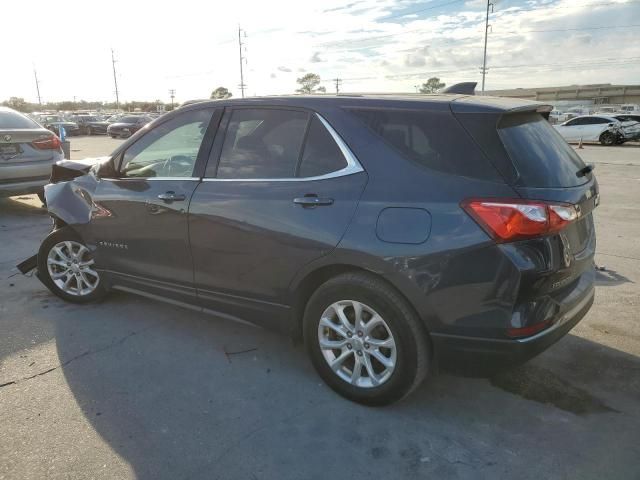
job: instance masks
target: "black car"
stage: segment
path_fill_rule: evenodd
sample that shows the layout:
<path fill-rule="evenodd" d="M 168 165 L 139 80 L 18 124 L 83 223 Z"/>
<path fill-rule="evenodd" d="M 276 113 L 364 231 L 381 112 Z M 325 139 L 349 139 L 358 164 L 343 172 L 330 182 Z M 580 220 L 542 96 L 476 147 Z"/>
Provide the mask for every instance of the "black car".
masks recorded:
<path fill-rule="evenodd" d="M 595 232 L 592 212 L 599 202 L 598 184 L 591 170 L 545 119 L 552 107 L 524 100 L 458 95 L 434 95 L 417 98 L 352 96 L 256 98 L 196 103 L 168 113 L 118 147 L 111 157 L 92 166 L 68 161 L 56 165 L 46 192 L 47 204 L 56 227 L 43 242 L 37 256 L 38 276 L 49 289 L 67 301 L 82 303 L 97 300 L 113 289 L 136 293 L 231 319 L 261 325 L 303 338 L 314 366 L 326 382 L 344 397 L 367 404 L 386 404 L 406 396 L 439 364 L 478 364 L 515 365 L 541 352 L 570 331 L 588 311 L 594 299 Z M 35 256 L 20 267 L 24 272 L 35 265 Z"/>
<path fill-rule="evenodd" d="M 146 115 L 125 115 L 117 120 L 117 121 L 107 126 L 107 134 L 114 138 L 120 137 L 123 138 L 128 138 L 154 119 Z"/>
<path fill-rule="evenodd" d="M 76 115 L 70 118 L 78 125 L 81 134 L 88 135 L 98 134 L 99 133 L 106 134 L 106 131 L 109 124 L 105 122 L 102 118 L 94 115 Z"/>
<path fill-rule="evenodd" d="M 81 131 L 77 123 L 66 118 L 60 115 L 42 115 L 37 119 L 40 124 L 60 137 L 61 135 L 61 128 L 63 128 L 67 136 L 73 136 L 80 135 Z"/>

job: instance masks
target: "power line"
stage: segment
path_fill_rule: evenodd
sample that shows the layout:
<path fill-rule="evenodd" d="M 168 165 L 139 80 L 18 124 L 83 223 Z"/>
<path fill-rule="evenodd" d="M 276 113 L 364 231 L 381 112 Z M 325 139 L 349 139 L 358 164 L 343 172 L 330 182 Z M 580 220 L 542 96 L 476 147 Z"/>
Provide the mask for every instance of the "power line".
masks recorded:
<path fill-rule="evenodd" d="M 631 24 L 629 25 L 617 25 L 599 26 L 583 27 L 573 28 L 553 29 L 531 30 L 525 30 L 502 32 L 497 32 L 495 33 L 509 34 L 532 33 L 555 32 L 564 32 L 573 31 L 592 30 L 609 29 L 611 30 L 627 28 L 635 28 L 640 27 L 640 24 Z"/>
<path fill-rule="evenodd" d="M 115 50 L 111 49 L 112 63 L 113 75 L 115 88 L 116 102 L 116 110 L 119 110 L 119 95 L 117 81 L 115 65 L 116 61 L 114 57 L 114 51 Z"/>
<path fill-rule="evenodd" d="M 634 3 L 640 3 L 640 0 L 629 0 L 623 3 L 619 2 L 595 2 L 583 4 L 562 5 L 544 4 L 538 7 L 526 8 L 520 8 L 513 10 L 505 10 L 506 12 L 511 13 L 528 12 L 533 11 L 555 9 L 579 8 L 586 7 L 597 7 L 608 6 L 612 5 L 623 6 L 628 5 Z"/>

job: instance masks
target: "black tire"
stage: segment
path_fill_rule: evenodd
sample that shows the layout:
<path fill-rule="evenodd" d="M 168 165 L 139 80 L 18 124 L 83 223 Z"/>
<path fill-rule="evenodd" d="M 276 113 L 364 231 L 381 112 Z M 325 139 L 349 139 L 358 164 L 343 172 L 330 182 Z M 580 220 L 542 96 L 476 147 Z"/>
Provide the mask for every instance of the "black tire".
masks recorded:
<path fill-rule="evenodd" d="M 38 277 L 50 291 L 59 297 L 69 302 L 82 304 L 101 300 L 107 293 L 107 289 L 102 278 L 100 278 L 96 287 L 92 292 L 84 295 L 76 294 L 70 294 L 61 289 L 54 281 L 50 275 L 47 263 L 49 253 L 54 246 L 67 240 L 77 242 L 84 245 L 84 241 L 69 227 L 66 227 L 52 231 L 44 240 L 39 248 L 37 263 Z M 85 259 L 91 259 L 90 253 L 86 255 Z"/>
<path fill-rule="evenodd" d="M 339 275 L 321 285 L 308 301 L 304 314 L 303 325 L 305 344 L 312 363 L 320 376 L 334 391 L 350 400 L 367 405 L 376 406 L 388 405 L 405 397 L 421 384 L 427 375 L 429 369 L 431 355 L 428 334 L 417 315 L 405 299 L 393 288 L 384 281 L 372 274 L 354 272 Z M 383 318 L 392 334 L 396 345 L 396 365 L 391 375 L 382 385 L 365 388 L 353 385 L 337 375 L 328 364 L 324 357 L 318 341 L 318 327 L 323 312 L 334 303 L 342 300 L 354 300 L 370 307 Z"/>
<path fill-rule="evenodd" d="M 603 145 L 607 146 L 611 146 L 615 144 L 616 142 L 616 137 L 613 133 L 609 132 L 604 132 L 600 137 L 600 143 Z"/>
<path fill-rule="evenodd" d="M 117 137 L 117 135 L 110 134 L 111 138 L 116 139 Z"/>

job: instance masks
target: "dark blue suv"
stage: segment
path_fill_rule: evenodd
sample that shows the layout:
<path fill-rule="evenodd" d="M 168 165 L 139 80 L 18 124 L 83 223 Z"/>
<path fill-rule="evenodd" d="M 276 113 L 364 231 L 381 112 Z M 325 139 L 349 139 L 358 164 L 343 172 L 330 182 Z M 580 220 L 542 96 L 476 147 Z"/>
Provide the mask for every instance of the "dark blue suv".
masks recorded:
<path fill-rule="evenodd" d="M 114 288 L 302 336 L 315 368 L 330 387 L 349 399 L 368 404 L 387 404 L 409 394 L 438 363 L 513 365 L 532 357 L 566 334 L 585 314 L 593 303 L 595 238 L 592 211 L 598 204 L 598 187 L 593 173 L 545 120 L 552 107 L 528 101 L 461 95 L 437 95 L 409 97 L 341 96 L 257 98 L 194 103 L 159 118 L 124 142 L 111 156 L 95 164 L 64 161 L 55 166 L 45 197 L 56 227 L 43 242 L 37 256 L 38 276 L 49 289 L 66 300 L 82 303 L 98 299 Z"/>

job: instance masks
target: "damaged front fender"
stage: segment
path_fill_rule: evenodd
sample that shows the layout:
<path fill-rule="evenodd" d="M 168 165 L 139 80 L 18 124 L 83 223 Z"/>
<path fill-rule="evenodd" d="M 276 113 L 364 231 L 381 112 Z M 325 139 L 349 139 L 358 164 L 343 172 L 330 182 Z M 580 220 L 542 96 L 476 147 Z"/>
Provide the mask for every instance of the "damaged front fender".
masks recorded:
<path fill-rule="evenodd" d="M 98 183 L 98 171 L 110 162 L 109 156 L 75 161 L 66 160 L 56 163 L 52 170 L 51 183 L 45 186 L 45 195 L 47 207 L 51 216 L 62 221 L 68 225 L 83 224 L 90 222 L 94 206 L 92 198 Z"/>

